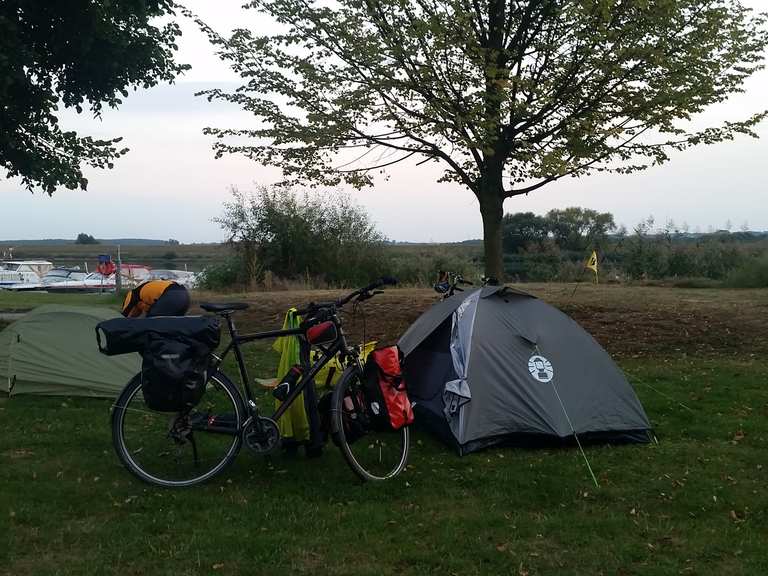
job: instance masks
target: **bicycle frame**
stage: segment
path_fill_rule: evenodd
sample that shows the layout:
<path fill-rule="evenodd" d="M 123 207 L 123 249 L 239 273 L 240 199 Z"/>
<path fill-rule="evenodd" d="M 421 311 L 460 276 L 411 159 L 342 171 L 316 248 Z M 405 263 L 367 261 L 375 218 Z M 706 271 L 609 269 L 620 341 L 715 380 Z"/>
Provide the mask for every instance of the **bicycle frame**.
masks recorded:
<path fill-rule="evenodd" d="M 238 423 L 238 432 L 253 418 L 258 415 L 258 409 L 251 388 L 247 369 L 242 352 L 241 345 L 258 340 L 271 339 L 287 336 L 299 336 L 304 334 L 304 330 L 299 328 L 283 330 L 276 330 L 245 334 L 239 334 L 231 317 L 228 313 L 225 317 L 231 338 L 221 356 L 214 355 L 216 361 L 213 367 L 218 368 L 229 353 L 233 352 L 237 361 L 242 387 L 245 393 L 248 416 L 243 422 Z M 342 352 L 342 363 L 351 355 L 346 342 L 339 319 L 334 315 L 332 320 L 337 327 L 338 337 L 329 347 L 317 346 L 322 353 L 320 357 L 312 363 L 302 377 L 298 384 L 270 417 L 276 423 L 324 366 L 340 352 Z"/>

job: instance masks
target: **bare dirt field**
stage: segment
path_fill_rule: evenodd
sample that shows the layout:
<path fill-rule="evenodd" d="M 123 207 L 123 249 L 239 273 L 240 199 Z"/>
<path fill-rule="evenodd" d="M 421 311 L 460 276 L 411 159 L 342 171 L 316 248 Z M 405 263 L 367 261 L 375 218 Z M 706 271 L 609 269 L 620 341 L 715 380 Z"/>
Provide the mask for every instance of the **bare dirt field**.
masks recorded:
<path fill-rule="evenodd" d="M 768 353 L 768 290 L 681 289 L 673 288 L 580 285 L 575 292 L 573 285 L 555 284 L 526 284 L 521 288 L 559 308 L 572 317 L 593 335 L 613 355 L 619 357 L 637 357 L 686 354 L 699 356 L 722 355 L 747 356 Z M 421 313 L 437 300 L 437 295 L 430 289 L 393 289 L 365 303 L 365 321 L 360 313 L 353 317 L 350 309 L 346 316 L 346 326 L 355 341 L 362 339 L 364 326 L 366 340 L 378 340 L 385 343 L 394 342 Z M 237 315 L 239 328 L 245 330 L 264 330 L 279 327 L 285 311 L 291 306 L 338 297 L 344 291 L 286 291 L 265 293 L 258 292 L 226 297 L 227 299 L 248 301 L 252 308 Z M 195 301 L 222 300 L 219 295 L 201 293 L 196 295 Z"/>

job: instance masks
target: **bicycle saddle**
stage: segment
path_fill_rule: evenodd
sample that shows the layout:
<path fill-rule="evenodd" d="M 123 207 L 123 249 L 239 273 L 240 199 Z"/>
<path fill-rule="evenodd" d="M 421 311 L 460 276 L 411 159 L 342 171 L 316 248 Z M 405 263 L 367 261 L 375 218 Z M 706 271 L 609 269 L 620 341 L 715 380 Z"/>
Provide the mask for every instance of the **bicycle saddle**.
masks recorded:
<path fill-rule="evenodd" d="M 249 303 L 239 302 L 224 302 L 222 303 L 200 303 L 200 308 L 206 311 L 214 313 L 226 313 L 240 310 L 244 310 L 249 307 Z"/>

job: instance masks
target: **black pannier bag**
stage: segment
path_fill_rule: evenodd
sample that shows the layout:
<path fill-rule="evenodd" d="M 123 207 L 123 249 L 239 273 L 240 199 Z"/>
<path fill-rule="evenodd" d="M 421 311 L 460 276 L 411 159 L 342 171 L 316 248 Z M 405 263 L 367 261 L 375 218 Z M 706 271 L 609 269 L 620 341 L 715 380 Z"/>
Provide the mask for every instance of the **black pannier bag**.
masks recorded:
<path fill-rule="evenodd" d="M 197 343 L 193 343 L 177 338 L 151 336 L 147 346 L 142 353 L 142 392 L 145 404 L 152 410 L 167 412 L 179 412 L 193 407 L 199 403 L 203 395 L 208 378 L 209 356 L 211 350 Z"/>
<path fill-rule="evenodd" d="M 220 337 L 220 327 L 217 317 L 167 317 L 135 319 L 117 318 L 100 323 L 96 328 L 99 347 L 104 354 L 111 355 L 138 352 L 142 357 L 142 391 L 145 403 L 150 409 L 158 411 L 178 412 L 195 406 L 202 398 L 209 375 L 210 353 L 217 347 Z"/>

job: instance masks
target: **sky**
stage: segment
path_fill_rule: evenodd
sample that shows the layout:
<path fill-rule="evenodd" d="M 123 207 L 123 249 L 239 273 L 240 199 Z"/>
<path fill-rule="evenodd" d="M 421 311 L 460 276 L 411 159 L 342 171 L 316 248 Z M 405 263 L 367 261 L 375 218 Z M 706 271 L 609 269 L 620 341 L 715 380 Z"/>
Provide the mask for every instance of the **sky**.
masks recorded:
<path fill-rule="evenodd" d="M 280 170 L 274 167 L 264 167 L 236 155 L 215 159 L 211 147 L 212 138 L 201 133 L 204 126 L 237 127 L 254 124 L 252 118 L 234 105 L 207 102 L 193 93 L 206 87 L 235 87 L 238 78 L 217 58 L 207 40 L 191 22 L 184 22 L 177 60 L 193 66 L 178 82 L 132 93 L 118 110 L 106 111 L 100 120 L 72 113 L 62 113 L 62 126 L 97 137 L 121 137 L 131 150 L 111 171 L 87 170 L 88 191 L 58 190 L 52 197 L 24 190 L 19 181 L 0 178 L 0 239 L 75 238 L 80 231 L 102 238 L 134 237 L 178 240 L 185 243 L 222 241 L 226 236 L 212 219 L 220 214 L 233 186 L 245 191 L 280 179 Z M 734 141 L 674 154 L 671 163 L 631 175 L 599 175 L 556 182 L 527 196 L 506 200 L 506 212 L 530 211 L 542 214 L 554 208 L 581 206 L 613 213 L 617 222 L 630 228 L 651 214 L 660 225 L 670 220 L 693 231 L 726 228 L 768 230 L 768 121 L 759 127 L 760 141 L 743 136 Z M 482 237 L 482 226 L 475 196 L 457 184 L 436 182 L 442 170 L 426 165 L 416 168 L 415 163 L 398 165 L 387 180 L 378 180 L 374 188 L 350 192 L 356 201 L 367 210 L 379 229 L 391 240 L 418 242 L 447 242 Z M 699 120 L 703 125 L 741 119 L 767 106 L 768 71 L 763 71 L 749 80 L 745 92 L 710 110 Z M 266 25 L 254 12 L 241 10 L 241 0 L 188 0 L 184 3 L 221 33 L 240 25 L 262 31 Z M 768 10 L 768 0 L 743 0 L 744 5 Z"/>

